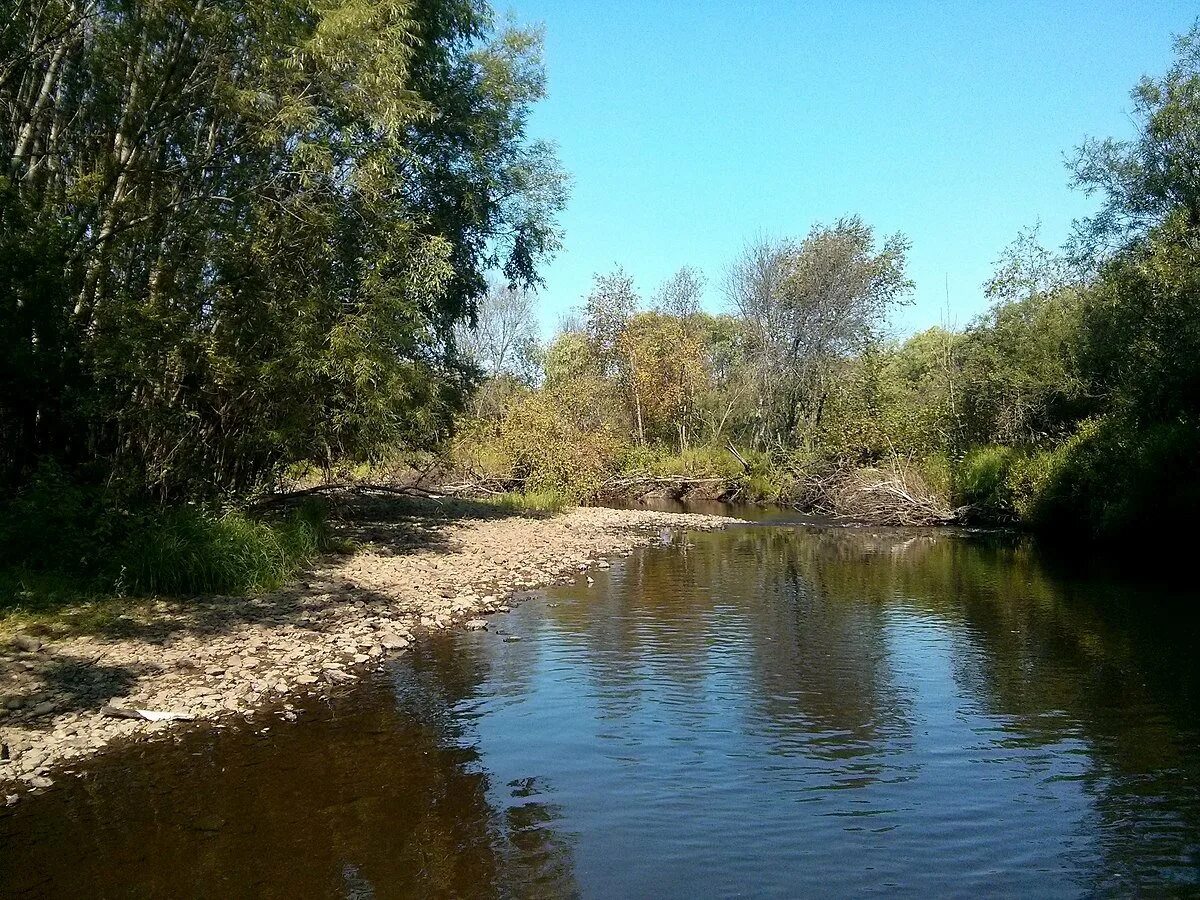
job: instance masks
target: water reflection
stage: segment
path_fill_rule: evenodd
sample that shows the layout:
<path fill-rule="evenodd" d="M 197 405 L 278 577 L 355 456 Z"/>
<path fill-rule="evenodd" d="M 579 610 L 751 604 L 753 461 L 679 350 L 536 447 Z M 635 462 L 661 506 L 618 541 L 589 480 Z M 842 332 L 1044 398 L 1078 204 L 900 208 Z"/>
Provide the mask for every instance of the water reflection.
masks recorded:
<path fill-rule="evenodd" d="M 844 529 L 794 525 L 746 528 L 710 535 L 664 535 L 664 542 L 494 621 L 496 630 L 429 641 L 378 681 L 268 731 L 189 736 L 177 749 L 133 748 L 94 764 L 87 778 L 24 803 L 0 821 L 5 856 L 0 889 L 37 896 L 780 896 L 869 893 L 1090 895 L 1191 890 L 1200 882 L 1200 688 L 1194 595 L 1045 560 L 1030 544 L 1007 537 L 895 529 Z"/>
<path fill-rule="evenodd" d="M 132 746 L 92 764 L 86 777 L 25 801 L 0 821 L 0 846 L 4 846 L 0 891 L 6 895 L 48 897 L 348 897 L 495 897 L 535 891 L 550 896 L 573 896 L 569 843 L 554 832 L 555 814 L 526 784 L 514 792 L 524 798 L 508 808 L 497 808 L 488 798 L 497 791 L 453 711 L 486 677 L 487 661 L 462 654 L 436 654 L 327 705 L 315 703 L 300 707 L 297 725 L 275 720 L 262 731 L 240 728 L 225 733 L 189 734 L 177 747 Z"/>

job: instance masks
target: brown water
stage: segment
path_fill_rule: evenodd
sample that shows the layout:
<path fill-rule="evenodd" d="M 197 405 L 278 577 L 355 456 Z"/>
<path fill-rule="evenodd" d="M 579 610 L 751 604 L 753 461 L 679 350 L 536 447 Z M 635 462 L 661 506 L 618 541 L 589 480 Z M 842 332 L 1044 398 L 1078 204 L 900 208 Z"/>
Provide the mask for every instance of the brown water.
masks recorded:
<path fill-rule="evenodd" d="M 0 894 L 37 897 L 568 897 L 1116 895 L 1200 892 L 1200 670 L 1196 661 L 1195 593 L 1050 565 L 1027 545 L 1002 538 L 933 532 L 772 526 L 672 537 L 655 547 L 493 620 L 499 632 L 432 638 L 379 675 L 330 700 L 301 704 L 296 723 L 273 719 L 222 731 L 194 730 L 174 744 L 133 745 L 91 762 L 81 774 L 0 814 Z"/>

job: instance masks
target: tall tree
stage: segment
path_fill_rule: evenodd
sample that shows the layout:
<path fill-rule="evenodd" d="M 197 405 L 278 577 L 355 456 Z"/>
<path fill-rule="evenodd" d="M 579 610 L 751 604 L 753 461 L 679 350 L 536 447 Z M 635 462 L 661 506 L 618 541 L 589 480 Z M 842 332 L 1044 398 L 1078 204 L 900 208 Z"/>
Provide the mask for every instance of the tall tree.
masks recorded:
<path fill-rule="evenodd" d="M 726 296 L 745 321 L 753 343 L 759 384 L 759 420 L 754 439 L 759 445 L 791 444 L 803 424 L 811 430 L 819 424 L 833 362 L 864 349 L 879 339 L 891 308 L 907 299 L 913 285 L 905 275 L 908 240 L 899 234 L 886 239 L 878 250 L 873 230 L 857 217 L 848 217 L 828 227 L 815 226 L 801 242 L 761 238 L 748 245 L 726 275 Z"/>
<path fill-rule="evenodd" d="M 0 477 L 10 487 L 47 456 L 102 479 L 116 472 L 164 497 L 245 491 L 269 483 L 281 466 L 295 459 L 369 455 L 394 442 L 431 441 L 444 433 L 469 377 L 453 346 L 453 325 L 471 315 L 489 268 L 501 267 L 515 284 L 536 283 L 538 264 L 559 242 L 554 219 L 566 187 L 550 148 L 524 137 L 529 108 L 544 92 L 538 31 L 494 28 L 486 4 L 461 0 L 239 0 L 227 4 L 202 0 L 16 0 L 0 35 L 0 156 L 8 162 L 0 186 Z"/>

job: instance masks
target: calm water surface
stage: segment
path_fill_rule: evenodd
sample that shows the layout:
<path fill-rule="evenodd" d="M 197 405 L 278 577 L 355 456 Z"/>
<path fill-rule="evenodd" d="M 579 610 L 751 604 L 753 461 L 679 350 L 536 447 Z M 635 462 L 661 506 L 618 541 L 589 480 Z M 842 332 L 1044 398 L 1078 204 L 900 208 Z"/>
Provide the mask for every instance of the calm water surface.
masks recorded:
<path fill-rule="evenodd" d="M 1200 685 L 1193 593 L 1050 565 L 1028 545 L 1001 538 L 921 531 L 776 526 L 663 537 L 661 544 L 493 620 L 494 632 L 439 637 L 340 697 L 298 705 L 299 719 L 187 734 L 175 744 L 134 745 L 89 763 L 83 773 L 0 814 L 0 894 L 42 897 L 571 897 L 1115 895 L 1193 893 L 1200 889 Z"/>

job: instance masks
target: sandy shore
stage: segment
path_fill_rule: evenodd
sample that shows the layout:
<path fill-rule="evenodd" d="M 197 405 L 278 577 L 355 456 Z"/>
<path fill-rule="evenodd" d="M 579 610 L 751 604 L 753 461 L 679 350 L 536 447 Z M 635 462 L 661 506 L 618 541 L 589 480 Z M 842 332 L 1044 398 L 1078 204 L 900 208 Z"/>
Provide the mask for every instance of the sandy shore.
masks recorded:
<path fill-rule="evenodd" d="M 665 529 L 713 530 L 735 521 L 721 517 L 584 507 L 546 518 L 500 515 L 483 505 L 420 503 L 369 494 L 340 504 L 341 529 L 363 548 L 354 555 L 324 560 L 289 588 L 256 597 L 213 597 L 155 602 L 116 617 L 94 620 L 85 608 L 58 628 L 0 638 L 0 736 L 7 758 L 0 763 L 0 780 L 11 787 L 46 788 L 64 765 L 97 752 L 113 741 L 135 739 L 190 725 L 170 720 L 149 721 L 135 712 L 170 713 L 198 721 L 252 716 L 268 709 L 286 712 L 288 696 L 322 692 L 351 681 L 405 649 L 420 632 L 455 627 L 486 628 L 486 614 L 506 610 L 533 589 L 582 577 L 581 570 L 659 539 Z"/>

